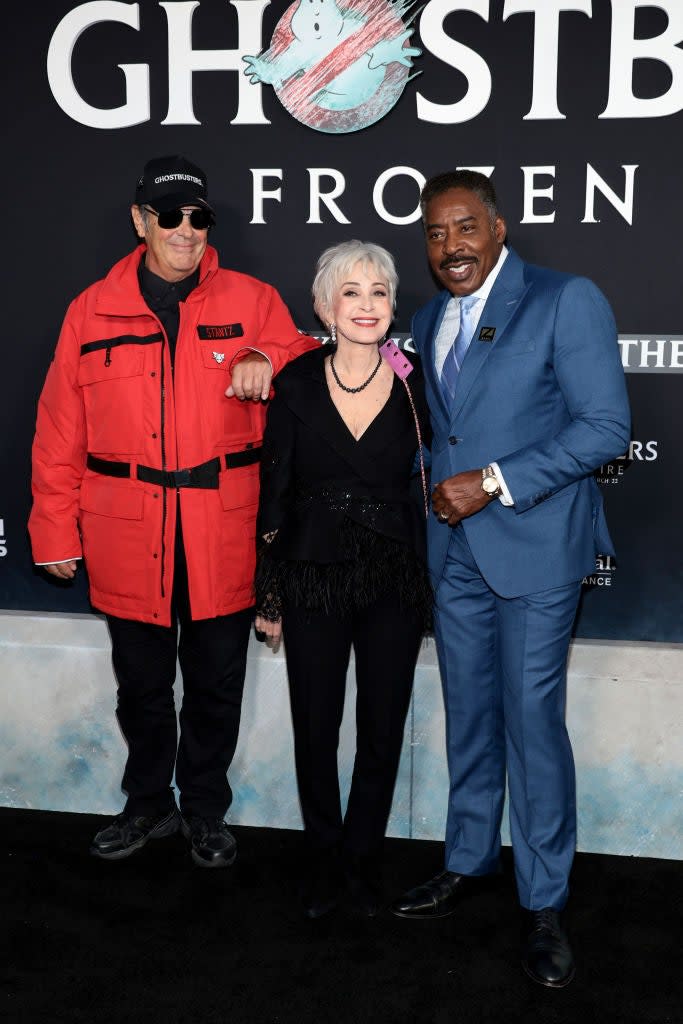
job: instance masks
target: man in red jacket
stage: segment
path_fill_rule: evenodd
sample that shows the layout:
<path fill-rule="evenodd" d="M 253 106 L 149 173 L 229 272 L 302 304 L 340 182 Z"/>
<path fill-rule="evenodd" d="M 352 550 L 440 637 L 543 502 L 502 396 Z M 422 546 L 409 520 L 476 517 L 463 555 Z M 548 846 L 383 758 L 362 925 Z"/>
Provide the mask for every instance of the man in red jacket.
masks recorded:
<path fill-rule="evenodd" d="M 316 342 L 298 333 L 280 296 L 272 287 L 248 276 L 220 268 L 207 234 L 214 221 L 203 171 L 179 155 L 149 160 L 138 183 L 131 217 L 142 243 L 70 304 L 40 400 L 33 452 L 33 507 L 29 524 L 35 562 L 60 579 L 72 578 L 82 557 L 87 564 L 92 604 L 107 615 L 118 687 L 117 717 L 129 750 L 121 787 L 128 796 L 123 812 L 95 836 L 90 852 L 106 860 L 127 857 L 151 840 L 182 830 L 199 866 L 220 867 L 233 863 L 237 846 L 223 819 L 233 796 L 226 778 L 237 740 L 251 619 L 260 449 L 271 376 Z M 183 696 L 178 740 L 173 690 L 177 657 L 183 673 Z M 172 787 L 173 771 L 181 799 L 178 813 Z"/>

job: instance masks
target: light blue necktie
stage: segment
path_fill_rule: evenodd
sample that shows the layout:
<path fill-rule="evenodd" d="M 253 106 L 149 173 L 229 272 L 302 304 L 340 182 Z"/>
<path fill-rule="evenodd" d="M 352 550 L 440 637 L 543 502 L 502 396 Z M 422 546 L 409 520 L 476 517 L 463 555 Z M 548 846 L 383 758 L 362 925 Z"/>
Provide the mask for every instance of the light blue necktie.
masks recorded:
<path fill-rule="evenodd" d="M 456 386 L 462 364 L 468 349 L 473 333 L 474 319 L 472 315 L 473 309 L 479 299 L 474 296 L 465 296 L 460 299 L 460 322 L 459 329 L 453 344 L 449 350 L 443 365 L 441 376 L 441 382 L 445 397 L 452 399 L 455 394 Z"/>

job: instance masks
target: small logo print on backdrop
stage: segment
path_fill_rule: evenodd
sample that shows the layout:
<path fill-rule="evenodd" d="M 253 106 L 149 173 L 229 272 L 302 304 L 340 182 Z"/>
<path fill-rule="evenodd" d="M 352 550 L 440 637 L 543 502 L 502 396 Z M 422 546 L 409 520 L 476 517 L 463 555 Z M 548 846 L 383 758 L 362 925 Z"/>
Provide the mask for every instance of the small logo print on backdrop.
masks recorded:
<path fill-rule="evenodd" d="M 582 583 L 586 588 L 601 587 L 608 587 L 612 585 L 613 575 L 616 569 L 616 565 L 613 556 L 609 555 L 599 555 L 596 559 L 596 564 L 595 571 L 591 574 L 583 578 Z"/>
<path fill-rule="evenodd" d="M 7 549 L 5 536 L 4 519 L 0 519 L 0 557 L 4 557 L 7 553 Z"/>
<path fill-rule="evenodd" d="M 644 441 L 634 440 L 630 442 L 628 451 L 623 455 L 597 468 L 595 475 L 597 482 L 602 485 L 611 485 L 618 484 L 623 478 L 626 472 L 635 464 L 655 462 L 658 458 L 658 440 L 652 440 Z"/>

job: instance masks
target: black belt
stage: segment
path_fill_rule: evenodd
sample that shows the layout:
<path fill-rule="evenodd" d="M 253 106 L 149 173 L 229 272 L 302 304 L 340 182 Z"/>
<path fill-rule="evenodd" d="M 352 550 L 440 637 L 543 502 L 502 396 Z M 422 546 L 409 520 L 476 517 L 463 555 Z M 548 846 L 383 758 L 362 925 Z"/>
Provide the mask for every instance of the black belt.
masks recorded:
<path fill-rule="evenodd" d="M 149 483 L 168 488 L 178 488 L 185 487 L 205 489 L 218 489 L 218 474 L 224 469 L 233 469 L 255 464 L 261 460 L 261 446 L 247 448 L 241 451 L 220 455 L 198 466 L 170 471 L 162 470 L 138 464 L 133 471 L 129 462 L 116 462 L 102 459 L 90 454 L 87 455 L 87 468 L 100 474 L 121 478 L 133 478 Z"/>

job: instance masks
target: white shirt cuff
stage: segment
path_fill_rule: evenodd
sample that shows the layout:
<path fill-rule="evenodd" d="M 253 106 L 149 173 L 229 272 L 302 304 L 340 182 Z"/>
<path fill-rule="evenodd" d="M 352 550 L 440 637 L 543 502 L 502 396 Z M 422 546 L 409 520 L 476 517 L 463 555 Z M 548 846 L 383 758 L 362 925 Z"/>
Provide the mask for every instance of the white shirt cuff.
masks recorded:
<path fill-rule="evenodd" d="M 514 501 L 508 489 L 501 471 L 497 463 L 492 461 L 491 467 L 501 488 L 501 493 L 499 496 L 499 501 L 505 506 L 509 507 L 514 505 Z"/>

